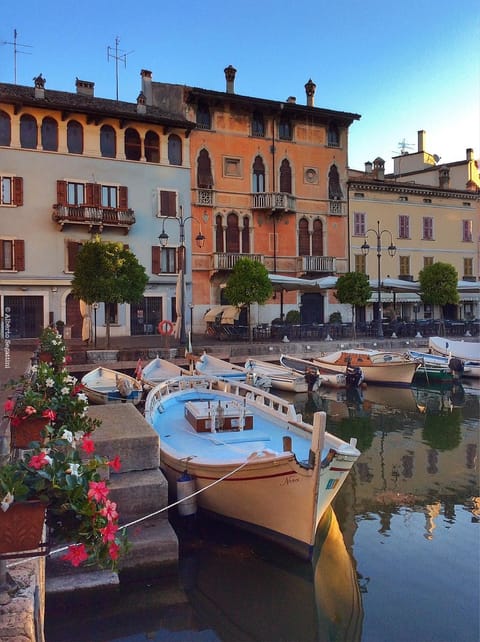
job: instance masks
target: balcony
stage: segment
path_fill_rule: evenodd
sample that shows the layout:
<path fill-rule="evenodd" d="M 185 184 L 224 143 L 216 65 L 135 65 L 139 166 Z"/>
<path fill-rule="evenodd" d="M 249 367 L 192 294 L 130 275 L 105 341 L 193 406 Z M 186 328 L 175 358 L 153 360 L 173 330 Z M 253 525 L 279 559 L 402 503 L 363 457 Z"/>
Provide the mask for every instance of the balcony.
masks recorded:
<path fill-rule="evenodd" d="M 55 204 L 53 207 L 52 219 L 60 225 L 61 231 L 66 224 L 78 224 L 88 226 L 89 230 L 97 229 L 101 232 L 104 227 L 108 227 L 123 228 L 125 234 L 127 234 L 130 228 L 135 222 L 135 217 L 133 209 L 122 209 L 72 205 L 63 205 Z"/>
<path fill-rule="evenodd" d="M 214 191 L 211 189 L 206 189 L 198 188 L 196 191 L 196 204 L 199 206 L 214 206 Z"/>
<path fill-rule="evenodd" d="M 261 192 L 252 194 L 252 209 L 265 210 L 282 210 L 286 212 L 296 212 L 296 201 L 295 197 L 287 193 L 273 193 Z"/>
<path fill-rule="evenodd" d="M 331 215 L 338 216 L 342 216 L 343 214 L 343 203 L 340 201 L 336 200 L 333 200 L 329 201 L 329 214 Z"/>
<path fill-rule="evenodd" d="M 305 273 L 336 273 L 336 258 L 327 256 L 301 256 L 302 263 L 301 270 Z"/>
<path fill-rule="evenodd" d="M 232 270 L 235 265 L 239 260 L 243 258 L 247 258 L 253 261 L 258 261 L 262 263 L 264 259 L 263 255 L 257 254 L 250 254 L 228 253 L 215 253 L 213 256 L 214 270 Z"/>

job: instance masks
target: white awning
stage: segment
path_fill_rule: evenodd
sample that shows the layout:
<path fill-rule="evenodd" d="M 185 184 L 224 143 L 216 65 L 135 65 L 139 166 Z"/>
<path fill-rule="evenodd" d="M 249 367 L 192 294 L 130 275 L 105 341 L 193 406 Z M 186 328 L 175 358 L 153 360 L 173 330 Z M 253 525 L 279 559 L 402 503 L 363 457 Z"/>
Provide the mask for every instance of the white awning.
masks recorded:
<path fill-rule="evenodd" d="M 207 311 L 204 316 L 204 320 L 207 322 L 214 322 L 219 315 L 223 313 L 224 307 L 225 306 L 214 306 L 214 307 Z"/>
<path fill-rule="evenodd" d="M 228 324 L 233 325 L 235 320 L 238 320 L 240 313 L 240 309 L 235 306 L 224 306 L 223 313 L 221 319 L 221 324 Z"/>

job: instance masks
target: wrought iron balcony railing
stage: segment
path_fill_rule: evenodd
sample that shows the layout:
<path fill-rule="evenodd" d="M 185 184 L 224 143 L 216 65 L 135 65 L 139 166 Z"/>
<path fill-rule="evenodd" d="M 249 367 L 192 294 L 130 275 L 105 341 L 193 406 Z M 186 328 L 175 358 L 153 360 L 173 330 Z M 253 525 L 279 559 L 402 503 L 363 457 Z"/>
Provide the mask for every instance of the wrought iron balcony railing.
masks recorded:
<path fill-rule="evenodd" d="M 52 219 L 60 225 L 62 229 L 65 224 L 82 224 L 87 225 L 91 228 L 96 227 L 103 228 L 104 226 L 121 227 L 126 228 L 127 233 L 131 225 L 135 224 L 135 217 L 133 209 L 122 209 L 86 206 L 72 205 L 65 205 L 55 204 L 53 207 Z"/>

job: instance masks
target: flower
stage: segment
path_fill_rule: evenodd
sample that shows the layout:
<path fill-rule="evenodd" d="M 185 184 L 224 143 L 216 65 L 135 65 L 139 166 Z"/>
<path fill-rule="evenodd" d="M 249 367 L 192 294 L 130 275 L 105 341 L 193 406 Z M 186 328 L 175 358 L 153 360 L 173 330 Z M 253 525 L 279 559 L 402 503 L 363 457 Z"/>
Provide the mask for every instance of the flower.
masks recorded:
<path fill-rule="evenodd" d="M 48 355 L 47 360 L 53 367 L 57 368 L 63 366 L 66 360 L 66 345 L 61 335 L 55 327 L 49 326 L 43 329 L 40 335 L 38 351 L 41 358 L 42 355 Z"/>

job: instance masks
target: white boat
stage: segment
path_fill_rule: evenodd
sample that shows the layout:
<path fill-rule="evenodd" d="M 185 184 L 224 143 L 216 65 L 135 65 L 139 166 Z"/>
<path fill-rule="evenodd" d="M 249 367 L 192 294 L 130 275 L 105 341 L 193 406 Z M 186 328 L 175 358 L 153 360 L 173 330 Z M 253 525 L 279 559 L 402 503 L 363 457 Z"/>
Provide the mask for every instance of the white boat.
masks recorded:
<path fill-rule="evenodd" d="M 127 374 L 104 367 L 97 367 L 83 376 L 81 382 L 85 393 L 91 403 L 96 404 L 124 403 L 128 402 L 136 405 L 141 401 L 143 393 L 143 388 L 141 382 Z"/>
<path fill-rule="evenodd" d="M 249 358 L 245 363 L 245 368 L 258 376 L 268 377 L 271 381 L 271 387 L 278 390 L 299 393 L 308 392 L 309 386 L 304 375 L 282 365 L 261 361 L 254 358 Z M 311 385 L 312 390 L 317 390 L 321 383 L 317 378 Z"/>
<path fill-rule="evenodd" d="M 469 368 L 465 368 L 463 362 L 453 361 L 451 357 L 436 354 L 426 353 L 421 351 L 409 350 L 408 353 L 412 359 L 419 361 L 419 365 L 415 374 L 415 379 L 423 378 L 428 382 L 451 381 L 455 378 L 457 379 L 469 374 Z"/>
<path fill-rule="evenodd" d="M 346 377 L 344 373 L 340 373 L 330 369 L 316 365 L 311 361 L 302 359 L 291 355 L 282 354 L 280 358 L 280 363 L 284 366 L 299 373 L 305 375 L 308 370 L 313 368 L 321 381 L 321 386 L 340 388 L 346 387 L 347 383 Z"/>
<path fill-rule="evenodd" d="M 328 367 L 338 372 L 345 372 L 346 367 L 360 367 L 363 373 L 366 382 L 382 385 L 410 385 L 412 381 L 419 363 L 400 353 L 366 349 L 346 349 L 311 358 L 315 365 Z"/>
<path fill-rule="evenodd" d="M 464 376 L 476 378 L 480 378 L 480 343 L 455 340 L 438 336 L 429 338 L 429 348 L 433 353 L 449 357 L 453 357 L 461 360 L 464 364 L 465 369 L 469 371 Z"/>
<path fill-rule="evenodd" d="M 178 376 L 188 376 L 192 373 L 178 365 L 157 356 L 143 367 L 140 379 L 143 385 L 150 388 L 154 387 L 166 379 Z"/>
<path fill-rule="evenodd" d="M 270 378 L 251 371 L 246 368 L 236 364 L 231 363 L 209 354 L 203 353 L 195 363 L 195 370 L 197 374 L 212 376 L 224 379 L 231 380 L 245 381 L 251 385 L 267 390 L 271 389 L 272 383 Z"/>
<path fill-rule="evenodd" d="M 198 375 L 180 377 L 163 382 L 148 393 L 145 406 L 145 417 L 160 437 L 160 464 L 172 492 L 178 491 L 181 499 L 191 502 L 193 492 L 200 509 L 265 537 L 306 558 L 310 558 L 319 520 L 334 499 L 360 454 L 354 438 L 348 443 L 326 431 L 326 413 L 315 412 L 312 424 L 305 423 L 291 404 L 277 396 L 242 382 Z M 188 494 L 178 483 L 191 480 Z"/>

